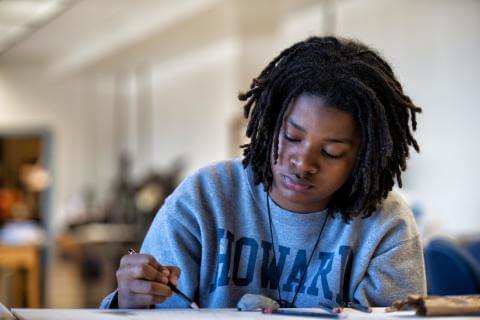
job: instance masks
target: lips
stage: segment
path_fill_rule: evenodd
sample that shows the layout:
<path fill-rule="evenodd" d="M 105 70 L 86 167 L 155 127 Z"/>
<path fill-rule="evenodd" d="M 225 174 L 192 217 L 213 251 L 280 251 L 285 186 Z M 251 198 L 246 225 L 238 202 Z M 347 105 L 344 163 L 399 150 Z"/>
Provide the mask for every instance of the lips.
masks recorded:
<path fill-rule="evenodd" d="M 313 185 L 304 180 L 296 178 L 291 176 L 283 175 L 283 178 L 284 186 L 289 189 L 295 191 L 304 191 L 309 189 L 313 187 Z"/>

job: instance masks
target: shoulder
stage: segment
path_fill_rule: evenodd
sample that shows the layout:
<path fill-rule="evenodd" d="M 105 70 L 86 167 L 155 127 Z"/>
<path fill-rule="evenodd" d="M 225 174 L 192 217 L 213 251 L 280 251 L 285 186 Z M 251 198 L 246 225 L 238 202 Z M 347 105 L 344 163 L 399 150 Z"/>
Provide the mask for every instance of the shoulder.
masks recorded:
<path fill-rule="evenodd" d="M 392 191 L 388 194 L 387 198 L 383 200 L 376 211 L 369 218 L 357 218 L 352 222 L 354 229 L 358 231 L 364 241 L 371 243 L 376 243 L 380 251 L 387 250 L 392 247 L 397 246 L 405 242 L 418 239 L 419 235 L 415 220 L 411 210 L 403 198 L 397 193 Z"/>
<path fill-rule="evenodd" d="M 203 187 L 216 188 L 219 186 L 225 186 L 232 185 L 232 183 L 243 179 L 246 174 L 241 161 L 242 160 L 237 159 L 233 160 L 228 160 L 212 163 L 197 170 L 184 180 L 179 187 L 186 187 L 194 185 L 195 186 L 202 185 Z"/>
<path fill-rule="evenodd" d="M 243 168 L 240 160 L 229 160 L 214 163 L 207 165 L 196 170 L 182 181 L 173 192 L 166 199 L 155 218 L 157 224 L 170 225 L 186 224 L 189 229 L 198 229 L 198 222 L 210 219 L 212 214 L 219 208 L 224 207 L 223 203 L 229 199 L 229 195 L 233 194 L 234 189 L 242 184 L 237 180 L 241 179 Z"/>
<path fill-rule="evenodd" d="M 403 197 L 398 193 L 392 190 L 385 199 L 381 203 L 377 211 L 379 211 L 385 214 L 395 214 L 403 217 L 408 219 L 413 218 L 412 212 Z"/>
<path fill-rule="evenodd" d="M 196 171 L 193 175 L 204 176 L 204 175 L 208 176 L 215 175 L 223 176 L 225 175 L 229 176 L 236 175 L 241 173 L 245 170 L 240 159 L 232 159 L 230 160 L 226 160 L 215 162 L 203 167 Z"/>
<path fill-rule="evenodd" d="M 377 210 L 372 216 L 373 219 L 377 219 L 378 221 L 384 224 L 389 228 L 402 228 L 411 237 L 417 236 L 418 232 L 416 225 L 415 219 L 412 211 L 404 199 L 399 193 L 392 191 L 388 195 L 386 199 L 381 203 Z"/>
<path fill-rule="evenodd" d="M 227 161 L 216 162 L 203 167 L 197 170 L 181 182 L 174 192 L 166 199 L 165 205 L 167 206 L 183 204 L 191 206 L 191 205 L 204 207 L 214 205 L 222 201 L 242 192 L 248 187 L 248 179 L 246 171 L 243 167 L 241 160 L 225 160 Z"/>

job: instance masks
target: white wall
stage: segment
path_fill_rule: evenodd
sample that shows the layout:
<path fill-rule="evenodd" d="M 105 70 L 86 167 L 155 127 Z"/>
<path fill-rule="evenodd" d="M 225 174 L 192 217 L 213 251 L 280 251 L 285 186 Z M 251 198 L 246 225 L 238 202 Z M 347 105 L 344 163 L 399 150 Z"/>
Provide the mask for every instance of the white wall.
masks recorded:
<path fill-rule="evenodd" d="M 133 161 L 133 176 L 137 180 L 151 170 L 167 170 L 181 157 L 185 162 L 183 177 L 203 165 L 228 157 L 230 133 L 228 124 L 240 107 L 235 104 L 237 91 L 233 67 L 237 58 L 238 44 L 231 32 L 231 22 L 228 18 L 228 5 L 207 9 L 190 19 L 131 46 L 98 62 L 83 73 L 89 78 L 89 91 L 94 93 L 96 109 L 103 110 L 98 118 L 96 128 L 97 135 L 96 146 L 98 153 L 98 185 L 105 184 L 106 172 L 112 172 L 112 164 L 120 151 L 128 151 Z"/>
<path fill-rule="evenodd" d="M 187 171 L 192 171 L 207 163 L 223 159 L 228 156 L 230 134 L 228 124 L 235 113 L 235 103 L 236 91 L 232 74 L 232 68 L 237 49 L 234 41 L 226 41 L 194 51 L 169 63 L 163 63 L 155 66 L 155 80 L 154 85 L 156 106 L 154 119 L 155 164 L 164 165 L 170 164 L 177 156 L 184 156 L 188 166 Z"/>
<path fill-rule="evenodd" d="M 477 185 L 480 180 L 480 145 L 477 138 L 480 134 L 479 120 L 480 83 L 477 78 L 480 73 L 480 2 L 475 0 L 460 0 L 456 1 L 442 0 L 382 0 L 338 1 L 336 33 L 343 36 L 356 38 L 378 49 L 392 65 L 405 90 L 424 111 L 419 118 L 419 128 L 416 136 L 421 148 L 421 154 L 412 156 L 405 180 L 405 187 L 413 197 L 423 205 L 427 222 L 441 225 L 442 229 L 451 234 L 470 233 L 478 235 L 480 228 L 480 204 Z"/>
<path fill-rule="evenodd" d="M 106 172 L 112 172 L 112 165 L 120 151 L 127 151 L 132 158 L 133 170 L 133 177 L 137 179 L 151 170 L 167 170 L 178 158 L 184 158 L 186 166 L 183 175 L 190 173 L 202 165 L 228 157 L 229 130 L 228 123 L 235 113 L 235 99 L 236 91 L 233 84 L 232 68 L 236 53 L 236 45 L 234 41 L 225 41 L 203 47 L 191 52 L 181 53 L 174 59 L 163 61 L 152 60 L 146 65 L 139 67 L 127 60 L 126 65 L 129 69 L 118 74 L 99 71 L 91 75 L 90 90 L 95 93 L 95 107 L 98 111 L 97 115 L 95 147 L 97 152 L 98 185 L 106 183 Z"/>

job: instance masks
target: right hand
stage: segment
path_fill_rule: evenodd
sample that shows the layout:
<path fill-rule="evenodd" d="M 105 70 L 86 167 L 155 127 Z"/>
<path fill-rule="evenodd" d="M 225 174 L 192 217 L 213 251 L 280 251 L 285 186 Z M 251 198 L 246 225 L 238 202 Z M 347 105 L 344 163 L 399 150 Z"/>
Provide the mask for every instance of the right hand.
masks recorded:
<path fill-rule="evenodd" d="M 123 256 L 116 274 L 118 286 L 118 308 L 148 308 L 150 305 L 163 303 L 168 298 L 172 295 L 172 290 L 166 285 L 169 281 L 177 286 L 180 273 L 180 269 L 172 266 L 162 266 L 156 261 L 154 257 L 148 254 L 128 254 Z"/>

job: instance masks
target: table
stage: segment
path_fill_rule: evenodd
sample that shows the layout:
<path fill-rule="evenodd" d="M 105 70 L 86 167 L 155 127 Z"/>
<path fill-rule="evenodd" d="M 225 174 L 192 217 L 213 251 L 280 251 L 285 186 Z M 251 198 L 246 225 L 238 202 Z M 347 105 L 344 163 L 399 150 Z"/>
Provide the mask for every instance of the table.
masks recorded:
<path fill-rule="evenodd" d="M 40 247 L 35 245 L 10 246 L 0 245 L 0 267 L 10 269 L 22 269 L 26 270 L 26 281 L 27 295 L 26 299 L 27 303 L 27 307 L 36 308 L 40 306 Z"/>
<path fill-rule="evenodd" d="M 112 310 L 90 309 L 12 309 L 12 313 L 19 319 L 26 320 L 94 320 L 125 319 L 152 320 L 173 319 L 177 320 L 192 319 L 220 319 L 224 320 L 235 319 L 246 319 L 263 320 L 268 319 L 272 320 L 291 319 L 295 320 L 304 319 L 309 319 L 305 317 L 262 314 L 260 311 L 242 312 L 232 309 L 203 309 L 199 310 L 187 309 L 144 309 L 138 310 L 134 309 Z M 350 309 L 345 309 L 344 314 L 347 316 L 343 318 L 357 320 L 365 319 L 439 319 L 466 320 L 471 320 L 475 317 L 438 317 L 432 318 L 415 316 L 413 311 L 406 311 L 389 313 L 385 313 L 383 308 L 373 308 L 373 313 L 365 313 Z M 305 309 L 311 311 L 323 312 L 321 309 Z M 305 310 L 298 307 L 296 310 Z"/>

